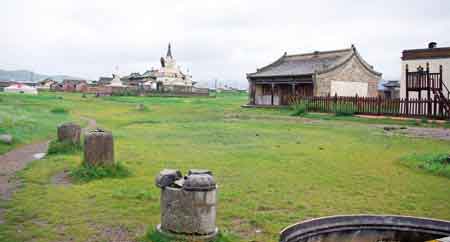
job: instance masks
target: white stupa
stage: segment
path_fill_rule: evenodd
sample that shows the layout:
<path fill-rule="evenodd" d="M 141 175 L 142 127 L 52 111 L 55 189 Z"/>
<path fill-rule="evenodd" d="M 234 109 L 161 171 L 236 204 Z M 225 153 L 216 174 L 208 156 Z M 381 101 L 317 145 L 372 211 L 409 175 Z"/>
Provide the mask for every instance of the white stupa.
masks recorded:
<path fill-rule="evenodd" d="M 127 87 L 127 86 L 123 84 L 121 80 L 119 75 L 115 74 L 113 74 L 113 79 L 112 79 L 110 84 L 107 86 L 114 87 Z"/>

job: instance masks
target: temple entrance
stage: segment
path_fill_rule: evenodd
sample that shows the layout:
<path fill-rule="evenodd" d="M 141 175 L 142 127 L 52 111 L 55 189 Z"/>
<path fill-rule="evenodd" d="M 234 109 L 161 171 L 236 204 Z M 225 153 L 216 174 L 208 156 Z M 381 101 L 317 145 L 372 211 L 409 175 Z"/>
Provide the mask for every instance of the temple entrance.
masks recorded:
<path fill-rule="evenodd" d="M 274 106 L 283 105 L 289 105 L 290 101 L 293 96 L 313 96 L 313 83 L 303 84 L 298 84 L 276 83 L 269 83 L 267 84 L 259 84 L 255 85 L 255 105 L 276 105 Z"/>

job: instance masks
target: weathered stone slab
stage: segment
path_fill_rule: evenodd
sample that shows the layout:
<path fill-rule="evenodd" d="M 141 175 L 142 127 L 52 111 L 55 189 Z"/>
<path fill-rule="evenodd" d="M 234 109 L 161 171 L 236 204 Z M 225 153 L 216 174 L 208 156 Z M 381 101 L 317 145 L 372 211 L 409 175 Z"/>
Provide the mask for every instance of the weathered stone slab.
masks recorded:
<path fill-rule="evenodd" d="M 112 133 L 97 129 L 92 131 L 85 134 L 84 145 L 84 162 L 89 165 L 98 166 L 109 166 L 114 164 L 114 143 Z"/>
<path fill-rule="evenodd" d="M 207 170 L 189 170 L 189 175 L 181 179 L 181 173 L 176 170 L 163 170 L 158 176 L 156 180 L 156 185 L 161 188 L 161 223 L 157 228 L 163 233 L 175 236 L 177 238 L 185 238 L 195 239 L 195 241 L 208 241 L 214 239 L 218 232 L 216 223 L 217 186 L 211 172 Z M 167 184 L 171 185 L 163 186 Z"/>
<path fill-rule="evenodd" d="M 72 123 L 66 123 L 61 125 L 60 125 L 57 130 L 58 141 L 61 142 L 70 142 L 70 143 L 79 145 L 80 143 L 81 132 L 81 128 L 79 125 Z"/>
<path fill-rule="evenodd" d="M 166 187 L 168 188 L 162 189 L 161 196 L 161 228 L 164 230 L 180 234 L 191 234 L 206 235 L 214 233 L 216 230 L 216 226 L 215 222 L 216 218 L 216 203 L 212 203 L 215 199 L 215 191 L 201 192 L 192 192 L 177 188 Z"/>

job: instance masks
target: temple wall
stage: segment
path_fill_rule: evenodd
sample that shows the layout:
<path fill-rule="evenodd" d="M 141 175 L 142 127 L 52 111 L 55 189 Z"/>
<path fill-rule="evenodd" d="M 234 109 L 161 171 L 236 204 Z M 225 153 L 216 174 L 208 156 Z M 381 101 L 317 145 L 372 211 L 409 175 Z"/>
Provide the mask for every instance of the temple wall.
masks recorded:
<path fill-rule="evenodd" d="M 329 72 L 317 75 L 315 82 L 314 95 L 317 96 L 336 95 L 331 91 L 336 92 L 340 96 L 353 96 L 357 94 L 359 95 L 373 97 L 377 96 L 378 92 L 378 84 L 381 80 L 381 76 L 377 76 L 366 69 L 359 61 L 355 55 L 353 58 L 342 66 L 335 69 Z M 367 91 L 360 89 L 367 85 Z M 341 82 L 348 82 L 348 85 L 342 85 Z M 354 91 L 356 93 L 350 93 L 350 91 Z M 332 90 L 332 86 L 336 87 Z M 335 83 L 335 85 L 331 84 Z"/>

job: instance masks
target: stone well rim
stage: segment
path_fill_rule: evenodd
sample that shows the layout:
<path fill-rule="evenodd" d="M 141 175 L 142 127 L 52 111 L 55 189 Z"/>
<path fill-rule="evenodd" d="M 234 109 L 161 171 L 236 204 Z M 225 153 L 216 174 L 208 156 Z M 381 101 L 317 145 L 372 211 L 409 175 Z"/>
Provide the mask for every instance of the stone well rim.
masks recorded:
<path fill-rule="evenodd" d="M 408 231 L 413 231 L 427 233 L 432 233 L 446 236 L 450 236 L 450 221 L 432 218 L 397 215 L 384 215 L 362 214 L 358 214 L 354 215 L 339 215 L 322 217 L 301 221 L 284 228 L 280 233 L 280 242 L 300 241 L 302 239 L 309 238 L 323 234 L 333 232 L 337 232 L 361 229 L 364 230 L 378 229 L 383 230 Z"/>

